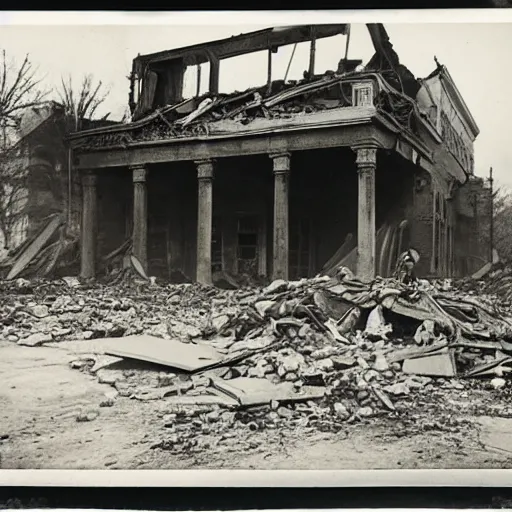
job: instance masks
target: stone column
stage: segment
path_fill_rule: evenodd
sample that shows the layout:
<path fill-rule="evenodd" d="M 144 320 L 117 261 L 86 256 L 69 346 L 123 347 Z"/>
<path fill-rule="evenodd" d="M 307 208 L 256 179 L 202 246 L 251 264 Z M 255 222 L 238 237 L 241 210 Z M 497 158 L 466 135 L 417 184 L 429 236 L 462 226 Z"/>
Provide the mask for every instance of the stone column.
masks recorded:
<path fill-rule="evenodd" d="M 290 164 L 290 153 L 269 154 L 273 161 L 274 185 L 274 215 L 273 238 L 273 280 L 280 279 L 288 280 L 289 266 L 289 186 Z"/>
<path fill-rule="evenodd" d="M 81 229 L 81 269 L 80 276 L 85 279 L 91 279 L 96 277 L 96 252 L 97 230 L 97 177 L 95 173 L 87 171 L 82 174 L 82 206 Z"/>
<path fill-rule="evenodd" d="M 212 213 L 213 209 L 212 194 L 212 189 L 214 170 L 214 162 L 211 160 L 204 160 L 195 162 L 197 166 L 198 188 L 198 206 L 197 229 L 197 249 L 196 278 L 197 282 L 207 285 L 212 285 L 212 280 L 211 246 L 212 244 Z"/>
<path fill-rule="evenodd" d="M 143 165 L 131 166 L 133 183 L 133 254 L 140 262 L 145 271 L 147 272 L 147 245 L 148 227 L 147 204 L 147 168 Z"/>
<path fill-rule="evenodd" d="M 358 172 L 358 237 L 357 260 L 357 274 L 360 279 L 364 281 L 370 281 L 375 277 L 376 257 L 376 239 L 375 216 L 375 181 L 376 159 L 377 149 L 374 147 L 358 147 L 354 149 L 357 155 L 356 161 Z"/>

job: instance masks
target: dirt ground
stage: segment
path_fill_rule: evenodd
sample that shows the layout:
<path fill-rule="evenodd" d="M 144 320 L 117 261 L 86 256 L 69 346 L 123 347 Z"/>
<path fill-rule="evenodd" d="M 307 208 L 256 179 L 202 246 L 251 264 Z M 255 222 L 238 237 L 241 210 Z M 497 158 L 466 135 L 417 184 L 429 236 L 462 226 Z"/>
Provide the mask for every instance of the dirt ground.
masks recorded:
<path fill-rule="evenodd" d="M 99 383 L 96 377 L 70 368 L 69 363 L 75 355 L 77 347 L 69 344 L 38 347 L 24 347 L 0 341 L 0 452 L 2 469 L 142 469 L 213 468 L 236 469 L 347 469 L 450 468 L 512 468 L 512 418 L 502 417 L 501 409 L 492 405 L 493 391 L 475 391 L 475 395 L 454 390 L 443 405 L 445 413 L 457 427 L 450 429 L 423 428 L 429 411 L 416 415 L 418 423 L 396 424 L 374 418 L 363 423 L 348 425 L 338 432 L 325 432 L 304 428 L 268 430 L 248 433 L 242 439 L 225 434 L 224 442 L 187 453 L 175 453 L 154 446 L 166 435 L 162 420 L 165 410 L 165 400 L 145 402 L 119 397 L 113 407 L 97 407 L 112 387 Z M 78 413 L 95 409 L 100 415 L 92 421 L 76 422 Z M 477 402 L 485 405 L 483 410 L 472 406 Z M 83 351 L 91 350 L 84 345 Z"/>

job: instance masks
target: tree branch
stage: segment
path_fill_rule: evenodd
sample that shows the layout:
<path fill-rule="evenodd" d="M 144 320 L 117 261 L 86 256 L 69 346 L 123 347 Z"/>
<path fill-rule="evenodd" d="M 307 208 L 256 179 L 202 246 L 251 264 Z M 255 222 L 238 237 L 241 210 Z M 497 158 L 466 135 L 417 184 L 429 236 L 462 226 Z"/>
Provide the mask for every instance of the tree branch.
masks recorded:
<path fill-rule="evenodd" d="M 83 77 L 79 88 L 75 89 L 72 83 L 71 76 L 61 79 L 61 88 L 58 92 L 59 97 L 69 115 L 72 115 L 77 123 L 85 119 L 94 119 L 99 106 L 101 106 L 108 97 L 109 91 L 104 91 L 104 86 L 102 81 L 98 81 L 96 85 L 92 74 L 88 74 Z"/>

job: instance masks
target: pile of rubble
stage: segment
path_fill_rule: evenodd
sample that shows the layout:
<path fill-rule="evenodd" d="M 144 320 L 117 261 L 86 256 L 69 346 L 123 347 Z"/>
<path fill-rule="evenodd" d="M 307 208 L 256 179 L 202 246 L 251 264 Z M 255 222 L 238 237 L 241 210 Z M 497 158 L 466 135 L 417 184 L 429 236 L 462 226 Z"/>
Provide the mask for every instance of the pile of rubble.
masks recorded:
<path fill-rule="evenodd" d="M 512 266 L 505 263 L 501 263 L 498 265 L 493 265 L 492 270 L 479 280 L 471 279 L 462 280 L 457 286 L 463 291 L 476 293 L 498 299 L 502 305 L 509 307 L 512 305 Z"/>
<path fill-rule="evenodd" d="M 162 417 L 172 436 L 158 446 L 187 448 L 188 443 L 198 443 L 196 432 L 226 434 L 226 425 L 237 424 L 253 430 L 287 424 L 323 429 L 339 428 L 340 424 L 376 417 L 399 417 L 404 399 L 420 392 L 432 393 L 439 385 L 463 390 L 465 384 L 458 377 L 490 377 L 495 388 L 506 385 L 503 378 L 512 366 L 512 322 L 496 302 L 452 288 L 450 284 L 421 281 L 406 285 L 394 279 L 377 279 L 368 284 L 358 280 L 343 267 L 334 278 L 320 277 L 292 282 L 276 281 L 267 287 L 224 290 L 196 285 L 160 285 L 142 282 L 135 286 L 86 286 L 71 278 L 56 282 L 31 282 L 22 280 L 1 283 L 3 338 L 21 345 L 38 345 L 58 340 L 97 339 L 103 349 L 74 361 L 72 366 L 91 373 L 114 388 L 101 406 L 113 405 L 117 396 L 162 403 Z"/>
<path fill-rule="evenodd" d="M 129 282 L 114 286 L 97 284 L 93 285 L 81 284 L 75 277 L 52 281 L 20 279 L 0 282 L 0 289 L 3 299 L 0 309 L 1 322 L 0 333 L 4 339 L 24 345 L 37 345 L 50 341 L 85 340 L 145 333 L 160 336 L 168 336 L 169 325 L 173 325 L 171 333 L 180 337 L 208 333 L 211 316 L 211 306 L 218 303 L 230 310 L 233 304 L 240 306 L 248 292 L 243 290 L 231 292 L 193 285 L 160 286 L 143 283 L 134 285 Z M 172 322 L 173 317 L 182 321 Z"/>

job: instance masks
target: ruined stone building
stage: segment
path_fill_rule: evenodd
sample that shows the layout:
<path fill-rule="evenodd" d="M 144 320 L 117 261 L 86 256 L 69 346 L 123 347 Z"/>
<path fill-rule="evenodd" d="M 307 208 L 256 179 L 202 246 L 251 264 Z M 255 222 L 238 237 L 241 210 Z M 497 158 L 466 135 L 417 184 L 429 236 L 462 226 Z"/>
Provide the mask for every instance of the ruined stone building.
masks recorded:
<path fill-rule="evenodd" d="M 1 165 L 3 186 L 1 191 L 2 215 L 0 254 L 4 256 L 9 252 L 22 244 L 36 232 L 48 216 L 60 211 L 65 212 L 67 197 L 67 151 L 65 142 L 64 107 L 54 102 L 48 102 L 41 105 L 29 108 L 22 117 L 18 131 L 15 135 L 15 143 L 2 154 Z"/>
<path fill-rule="evenodd" d="M 9 255 L 15 254 L 34 238 L 47 224 L 52 217 L 59 216 L 68 235 L 77 237 L 80 229 L 81 205 L 81 189 L 79 177 L 69 172 L 71 155 L 66 137 L 75 125 L 75 119 L 66 114 L 64 105 L 51 101 L 26 109 L 21 118 L 19 128 L 13 135 L 14 142 L 6 147 L 0 154 L 0 172 L 1 178 L 0 201 L 0 264 L 9 263 Z M 93 126 L 104 125 L 104 121 L 81 120 L 82 124 L 88 128 Z"/>
<path fill-rule="evenodd" d="M 70 138 L 74 168 L 82 177 L 83 201 L 81 236 L 81 274 L 87 278 L 96 276 L 99 259 L 131 239 L 133 253 L 149 274 L 173 280 L 188 279 L 210 284 L 222 275 L 296 279 L 326 271 L 343 262 L 364 278 L 392 274 L 397 255 L 405 248 L 415 247 L 421 255 L 418 272 L 422 277 L 463 275 L 482 266 L 490 253 L 479 241 L 479 219 L 485 217 L 488 201 L 483 183 L 474 177 L 473 143 L 480 131 L 446 68 L 441 65 L 426 79 L 418 79 L 400 62 L 382 24 L 366 25 L 376 53 L 363 67 L 361 60 L 348 60 L 341 48 L 337 70 L 318 70 L 315 66 L 315 44 L 323 38 L 350 33 L 347 24 L 271 28 L 199 45 L 140 56 L 134 59 L 130 92 L 131 122 L 74 133 Z M 268 81 L 246 91 L 229 94 L 219 94 L 219 76 L 223 71 L 223 60 L 264 50 L 268 52 Z M 309 67 L 300 81 L 277 79 L 272 72 L 272 59 L 282 46 L 310 41 Z M 184 75 L 197 72 L 197 94 L 184 98 Z"/>

